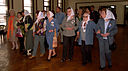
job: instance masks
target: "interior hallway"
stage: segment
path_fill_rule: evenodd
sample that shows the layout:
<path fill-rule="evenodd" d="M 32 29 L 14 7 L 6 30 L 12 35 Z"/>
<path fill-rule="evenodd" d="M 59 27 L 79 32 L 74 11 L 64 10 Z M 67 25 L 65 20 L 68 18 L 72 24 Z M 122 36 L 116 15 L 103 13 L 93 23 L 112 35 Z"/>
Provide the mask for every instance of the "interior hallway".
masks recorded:
<path fill-rule="evenodd" d="M 81 52 L 79 47 L 75 47 L 73 61 L 71 62 L 65 61 L 67 62 L 61 63 L 60 61 L 62 54 L 62 46 L 60 43 L 59 46 L 57 49 L 57 57 L 52 59 L 51 62 L 48 62 L 47 60 L 48 50 L 45 51 L 47 51 L 44 57 L 40 58 L 39 55 L 39 51 L 36 58 L 31 60 L 19 53 L 19 50 L 14 51 L 12 50 L 11 49 L 11 44 L 2 39 L 4 39 L 5 38 L 0 36 L 0 71 L 99 71 L 99 51 L 97 39 L 95 41 L 94 48 L 92 50 L 93 62 L 90 64 L 85 65 L 87 66 L 82 66 L 81 61 Z M 127 71 L 128 66 L 128 26 L 118 26 L 118 33 L 116 37 L 116 41 L 118 48 L 113 52 L 112 53 L 112 62 L 113 66 L 112 69 L 108 69 L 106 66 L 106 69 L 103 71 Z"/>

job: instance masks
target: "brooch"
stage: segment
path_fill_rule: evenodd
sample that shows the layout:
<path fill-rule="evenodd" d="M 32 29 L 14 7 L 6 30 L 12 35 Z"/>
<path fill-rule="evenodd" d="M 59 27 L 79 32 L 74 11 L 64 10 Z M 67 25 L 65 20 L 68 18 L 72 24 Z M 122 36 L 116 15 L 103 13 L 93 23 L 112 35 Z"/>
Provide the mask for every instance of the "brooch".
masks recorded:
<path fill-rule="evenodd" d="M 51 22 L 51 26 L 54 26 L 54 22 Z"/>
<path fill-rule="evenodd" d="M 74 24 L 75 22 L 75 20 L 72 20 L 71 23 Z"/>
<path fill-rule="evenodd" d="M 113 26 L 111 25 L 113 24 L 109 23 L 109 27 Z"/>

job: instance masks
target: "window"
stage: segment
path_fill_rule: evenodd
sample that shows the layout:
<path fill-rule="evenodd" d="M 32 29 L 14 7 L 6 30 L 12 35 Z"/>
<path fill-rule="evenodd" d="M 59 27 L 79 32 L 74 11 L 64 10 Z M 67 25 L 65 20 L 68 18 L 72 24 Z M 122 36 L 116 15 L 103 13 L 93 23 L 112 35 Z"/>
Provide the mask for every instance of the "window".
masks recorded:
<path fill-rule="evenodd" d="M 7 5 L 7 1 L 5 0 L 0 0 L 0 25 L 6 25 L 6 13 L 8 9 Z"/>
<path fill-rule="evenodd" d="M 51 10 L 51 5 L 50 7 L 51 0 L 43 0 L 43 10 L 47 11 Z"/>
<path fill-rule="evenodd" d="M 29 13 L 32 13 L 32 0 L 24 0 L 24 8 L 26 11 L 27 9 Z"/>
<path fill-rule="evenodd" d="M 63 12 L 65 8 L 65 7 L 62 6 L 65 4 L 65 0 L 57 0 L 57 6 L 61 8 L 62 10 Z"/>
<path fill-rule="evenodd" d="M 61 8 L 63 7 L 63 0 L 57 0 L 57 6 Z"/>

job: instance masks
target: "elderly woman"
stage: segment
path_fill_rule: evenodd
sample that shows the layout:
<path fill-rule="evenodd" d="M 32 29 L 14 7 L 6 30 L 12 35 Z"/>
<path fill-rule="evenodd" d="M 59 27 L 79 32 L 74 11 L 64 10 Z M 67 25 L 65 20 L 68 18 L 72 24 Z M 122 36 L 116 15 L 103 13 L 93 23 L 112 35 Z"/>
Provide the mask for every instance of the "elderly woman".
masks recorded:
<path fill-rule="evenodd" d="M 71 61 L 72 59 L 74 47 L 74 41 L 75 37 L 76 33 L 75 35 L 75 29 L 76 31 L 78 27 L 77 23 L 78 24 L 75 20 L 74 12 L 72 8 L 68 7 L 70 8 L 67 8 L 67 15 L 63 21 L 62 25 L 61 26 L 63 33 L 64 37 L 63 38 L 63 55 L 61 61 L 62 62 L 64 62 L 65 61 L 67 56 L 67 51 L 69 47 L 69 55 L 68 60 Z"/>
<path fill-rule="evenodd" d="M 44 43 L 45 37 L 45 31 L 46 29 L 45 24 L 47 23 L 44 23 L 45 19 L 45 16 L 43 16 L 43 12 L 39 11 L 41 12 L 37 11 L 36 13 L 36 17 L 37 17 L 35 24 L 34 22 L 33 36 L 34 38 L 35 36 L 34 41 L 34 46 L 33 50 L 32 55 L 33 56 L 29 57 L 31 59 L 35 57 L 36 55 L 37 50 L 39 42 L 40 42 L 40 53 L 41 51 L 40 57 L 42 57 L 44 55 L 45 51 Z"/>
<path fill-rule="evenodd" d="M 49 50 L 48 61 L 52 60 L 51 59 L 51 57 L 55 57 L 56 55 L 55 48 L 53 48 L 53 39 L 55 31 L 54 31 L 56 28 L 56 34 L 59 28 L 59 26 L 57 20 L 53 18 L 54 14 L 50 11 L 48 11 L 47 14 L 47 18 L 48 18 L 46 22 L 46 36 L 47 42 L 49 46 Z M 57 37 L 57 36 L 56 35 L 56 37 Z M 52 53 L 53 53 L 53 54 L 52 55 Z"/>
<path fill-rule="evenodd" d="M 7 40 L 11 41 L 12 45 L 13 45 L 12 49 L 14 50 L 15 48 L 18 49 L 17 39 L 15 35 L 16 35 L 16 22 L 15 11 L 13 9 L 9 11 L 9 15 L 11 16 L 9 16 L 7 25 L 6 30 L 8 30 L 7 33 Z"/>
<path fill-rule="evenodd" d="M 90 64 L 92 61 L 91 51 L 93 44 L 94 30 L 97 31 L 96 28 L 96 24 L 92 21 L 90 21 L 90 15 L 89 14 L 85 12 L 83 16 L 83 20 L 80 22 L 79 27 L 79 31 L 77 33 L 77 37 L 79 37 L 79 45 L 81 45 L 82 59 L 82 65 L 86 65 L 88 61 Z"/>
<path fill-rule="evenodd" d="M 101 13 L 102 18 L 100 19 L 99 20 L 97 26 L 98 30 L 97 34 L 99 35 L 97 35 L 99 42 L 100 56 L 100 70 L 102 70 L 106 67 L 105 63 L 106 65 L 106 57 L 108 61 L 108 67 L 111 68 L 112 67 L 111 56 L 111 50 L 109 49 L 109 45 L 113 43 L 114 41 L 114 36 L 118 31 L 116 24 L 115 18 L 113 14 L 110 10 L 104 9 L 103 9 Z"/>
<path fill-rule="evenodd" d="M 31 15 L 32 14 L 28 14 L 30 13 L 26 10 L 24 10 L 24 17 L 23 21 L 25 25 L 25 30 L 26 34 L 25 32 L 26 40 L 26 49 L 27 55 L 31 55 L 30 51 L 31 52 L 32 52 L 33 46 L 33 30 L 32 25 L 33 27 L 33 21 Z"/>

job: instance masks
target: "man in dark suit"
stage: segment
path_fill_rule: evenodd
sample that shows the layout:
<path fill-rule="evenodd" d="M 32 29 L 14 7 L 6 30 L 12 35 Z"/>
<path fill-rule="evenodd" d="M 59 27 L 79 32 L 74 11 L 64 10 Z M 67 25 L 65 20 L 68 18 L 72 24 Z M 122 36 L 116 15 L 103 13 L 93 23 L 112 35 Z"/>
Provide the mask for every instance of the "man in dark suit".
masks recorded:
<path fill-rule="evenodd" d="M 91 8 L 90 15 L 90 19 L 96 23 L 98 22 L 99 18 L 99 13 L 93 9 L 96 7 L 92 6 L 89 8 Z"/>

